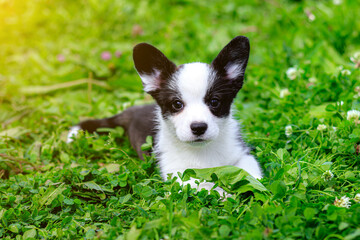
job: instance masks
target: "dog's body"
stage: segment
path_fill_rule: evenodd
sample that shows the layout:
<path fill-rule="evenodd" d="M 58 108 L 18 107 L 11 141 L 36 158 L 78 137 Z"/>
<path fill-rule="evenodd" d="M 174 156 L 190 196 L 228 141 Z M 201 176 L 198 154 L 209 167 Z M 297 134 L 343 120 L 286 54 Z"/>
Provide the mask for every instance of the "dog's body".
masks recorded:
<path fill-rule="evenodd" d="M 131 143 L 141 159 L 142 157 L 141 145 L 145 142 L 146 136 L 150 135 L 154 137 L 155 143 L 154 151 L 157 157 L 163 179 L 166 179 L 169 173 L 174 176 L 188 168 L 208 168 L 229 165 L 233 165 L 245 170 L 258 179 L 262 177 L 261 168 L 242 140 L 239 127 L 231 112 L 231 106 L 234 98 L 242 86 L 250 49 L 249 42 L 246 37 L 239 36 L 235 38 L 224 48 L 210 65 L 203 63 L 193 63 L 177 66 L 165 57 L 159 50 L 148 44 L 138 44 L 134 49 L 134 63 L 144 85 L 144 90 L 154 97 L 157 104 L 151 105 L 131 107 L 122 113 L 110 118 L 98 120 L 89 120 L 81 123 L 73 128 L 69 135 L 70 139 L 79 129 L 95 132 L 97 128 L 122 126 L 128 134 Z M 214 184 L 208 183 L 204 183 L 199 187 L 211 188 Z M 191 187 L 196 187 L 195 181 L 190 180 Z"/>

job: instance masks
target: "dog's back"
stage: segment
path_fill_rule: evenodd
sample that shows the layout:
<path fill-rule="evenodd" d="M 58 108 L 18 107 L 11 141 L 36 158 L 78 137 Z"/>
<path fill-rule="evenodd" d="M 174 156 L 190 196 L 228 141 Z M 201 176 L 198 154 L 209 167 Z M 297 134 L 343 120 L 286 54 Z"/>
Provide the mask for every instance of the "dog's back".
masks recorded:
<path fill-rule="evenodd" d="M 102 128 L 111 128 L 120 127 L 124 128 L 125 132 L 129 137 L 131 145 L 136 151 L 139 157 L 139 158 L 143 159 L 143 154 L 147 154 L 150 152 L 145 152 L 141 150 L 141 145 L 146 142 L 146 137 L 149 136 L 155 137 L 156 135 L 155 119 L 156 113 L 155 115 L 156 104 L 150 104 L 148 105 L 138 106 L 134 106 L 127 109 L 121 113 L 116 115 L 109 118 L 88 120 L 81 122 L 77 125 L 72 128 L 68 137 L 68 142 L 71 142 L 73 137 L 76 135 L 78 130 L 82 130 L 91 133 L 96 132 L 97 129 Z"/>

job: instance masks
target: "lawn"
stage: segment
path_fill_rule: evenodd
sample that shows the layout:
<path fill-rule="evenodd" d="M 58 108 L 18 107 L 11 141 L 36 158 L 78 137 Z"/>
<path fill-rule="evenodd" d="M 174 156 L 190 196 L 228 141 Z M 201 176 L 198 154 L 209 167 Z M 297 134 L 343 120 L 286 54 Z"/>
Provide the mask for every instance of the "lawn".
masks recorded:
<path fill-rule="evenodd" d="M 182 0 L 135 1 L 117 0 L 32 0 L 0 0 L 0 239 L 286 239 L 360 239 L 360 6 L 357 0 L 321 0 L 317 1 L 285 0 L 214 0 L 204 1 Z M 84 119 L 109 117 L 133 105 L 153 102 L 142 90 L 142 85 L 132 63 L 132 48 L 136 43 L 147 42 L 157 47 L 177 64 L 196 61 L 209 63 L 230 40 L 239 34 L 250 38 L 251 52 L 243 88 L 239 93 L 234 103 L 235 116 L 242 125 L 243 136 L 263 168 L 265 177 L 259 181 L 247 177 L 246 173 L 234 168 L 212 169 L 216 174 L 201 174 L 195 170 L 188 170 L 183 177 L 203 175 L 231 192 L 233 196 L 223 200 L 216 191 L 196 190 L 186 186 L 180 186 L 174 179 L 162 180 L 154 157 L 147 157 L 144 162 L 138 159 L 121 129 L 115 129 L 104 135 L 81 134 L 72 144 L 65 144 L 68 128 Z M 150 139 L 144 148 L 151 148 Z"/>

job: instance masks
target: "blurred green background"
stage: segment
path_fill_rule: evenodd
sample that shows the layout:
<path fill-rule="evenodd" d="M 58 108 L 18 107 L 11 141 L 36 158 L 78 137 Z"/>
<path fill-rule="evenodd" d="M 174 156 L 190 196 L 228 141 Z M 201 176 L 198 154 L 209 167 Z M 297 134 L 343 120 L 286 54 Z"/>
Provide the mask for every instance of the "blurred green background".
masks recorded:
<path fill-rule="evenodd" d="M 236 35 L 245 35 L 250 38 L 252 48 L 248 75 L 258 80 L 269 77 L 265 83 L 272 87 L 281 84 L 284 70 L 291 66 L 311 63 L 312 74 L 316 76 L 321 72 L 331 72 L 339 65 L 347 65 L 350 56 L 359 48 L 360 39 L 359 7 L 358 1 L 339 1 L 343 4 L 337 5 L 332 1 L 292 1 L 288 0 L 216 1 L 123 1 L 105 0 L 101 1 L 39 0 L 28 1 L 12 0 L 0 0 L 0 67 L 1 79 L 0 102 L 5 104 L 17 97 L 21 101 L 28 97 L 26 87 L 42 85 L 43 86 L 85 78 L 92 72 L 94 77 L 105 82 L 114 90 L 130 90 L 141 91 L 141 84 L 134 70 L 131 56 L 132 48 L 135 44 L 145 41 L 155 45 L 178 64 L 193 61 L 210 62 L 224 45 Z M 101 53 L 106 51 L 112 53 L 112 58 L 105 62 L 101 57 Z M 121 57 L 116 58 L 115 51 L 121 52 Z"/>

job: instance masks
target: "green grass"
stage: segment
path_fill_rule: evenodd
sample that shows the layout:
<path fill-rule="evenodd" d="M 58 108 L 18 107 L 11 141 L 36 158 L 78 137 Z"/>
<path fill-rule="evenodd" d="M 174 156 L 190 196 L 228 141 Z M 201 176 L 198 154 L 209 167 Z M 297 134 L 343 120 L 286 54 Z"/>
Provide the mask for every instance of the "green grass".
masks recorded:
<path fill-rule="evenodd" d="M 80 238 L 127 239 L 344 239 L 360 239 L 360 204 L 353 199 L 360 191 L 360 128 L 356 121 L 347 119 L 348 110 L 360 110 L 359 90 L 360 84 L 360 68 L 349 59 L 360 50 L 360 36 L 359 5 L 357 0 L 343 0 L 339 6 L 332 1 L 249 0 L 245 1 L 205 1 L 177 0 L 142 1 L 78 0 L 38 1 L 2 0 L 0 6 L 0 239 L 76 239 Z M 177 64 L 195 61 L 210 62 L 228 41 L 239 34 L 249 37 L 251 44 L 251 54 L 246 75 L 246 82 L 235 101 L 236 117 L 243 126 L 243 134 L 264 170 L 265 176 L 261 181 L 262 185 L 240 173 L 238 179 L 230 178 L 236 169 L 214 169 L 215 175 L 206 175 L 189 170 L 184 177 L 202 175 L 229 190 L 234 196 L 221 202 L 218 192 L 198 191 L 178 184 L 172 178 L 163 183 L 154 158 L 150 157 L 143 162 L 137 158 L 121 129 L 114 130 L 107 136 L 81 135 L 73 144 L 67 145 L 64 141 L 68 127 L 83 119 L 108 117 L 132 105 L 150 102 L 151 98 L 142 92 L 141 82 L 134 69 L 132 59 L 132 48 L 135 44 L 145 41 L 156 46 Z M 286 72 L 292 66 L 301 70 L 293 81 L 288 78 Z M 347 208 L 333 202 L 345 196 L 350 199 L 351 206 Z M 100 57 L 105 50 L 113 54 L 107 62 Z M 292 126 L 292 134 L 285 136 L 285 126 Z M 316 129 L 322 124 L 326 126 L 325 131 Z M 326 178 L 328 169 L 335 176 Z M 338 67 L 350 70 L 349 76 Z M 290 94 L 280 97 L 285 88 Z M 117 50 L 122 53 L 119 58 L 114 55 Z"/>

